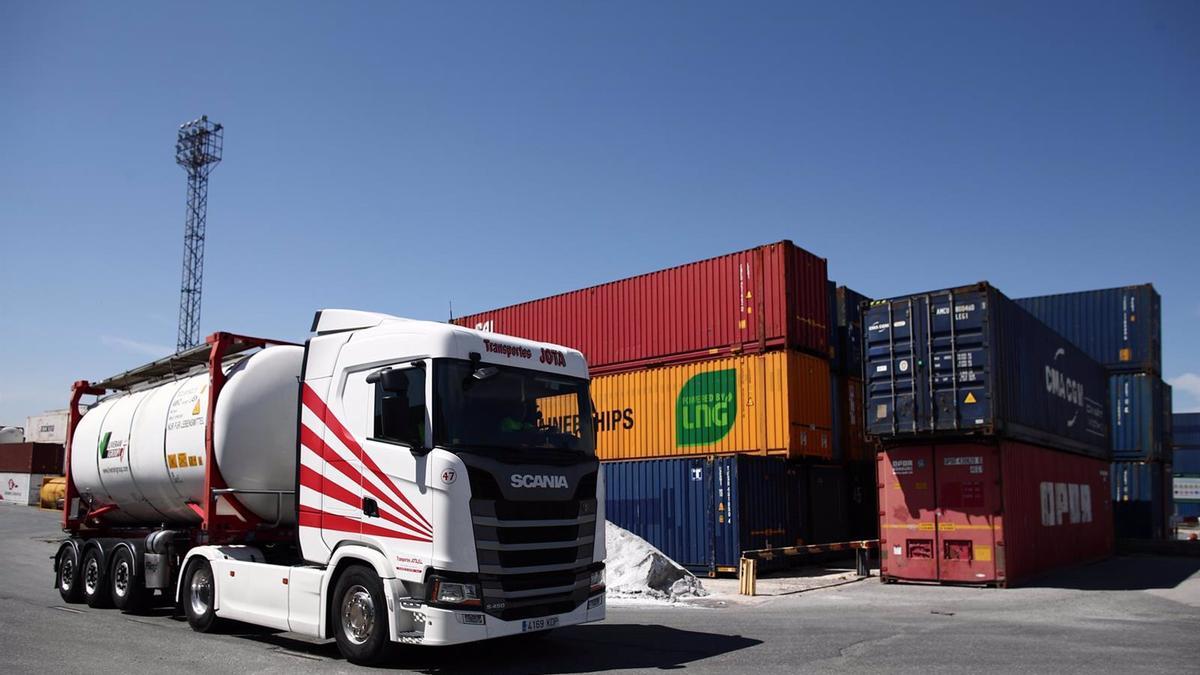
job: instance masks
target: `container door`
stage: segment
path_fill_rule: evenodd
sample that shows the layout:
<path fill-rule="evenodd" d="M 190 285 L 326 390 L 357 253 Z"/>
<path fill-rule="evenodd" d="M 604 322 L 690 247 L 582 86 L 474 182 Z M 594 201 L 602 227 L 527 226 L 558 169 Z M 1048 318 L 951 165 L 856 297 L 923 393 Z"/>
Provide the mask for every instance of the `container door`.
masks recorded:
<path fill-rule="evenodd" d="M 939 447 L 935 452 L 937 487 L 937 554 L 939 558 L 939 580 L 951 582 L 984 583 L 996 580 L 994 516 L 1001 513 L 1000 494 L 1000 468 L 997 447 L 988 445 L 964 444 Z"/>
<path fill-rule="evenodd" d="M 732 571 L 737 569 L 742 547 L 739 535 L 741 514 L 738 502 L 738 496 L 734 487 L 737 483 L 738 457 L 734 456 L 718 457 L 711 461 L 709 475 L 712 499 L 711 535 L 712 547 L 712 571 Z"/>
<path fill-rule="evenodd" d="M 938 558 L 936 554 L 936 504 L 932 448 L 927 445 L 888 449 L 877 457 L 878 464 L 880 522 L 881 570 L 883 576 L 913 580 L 934 581 L 938 579 Z"/>

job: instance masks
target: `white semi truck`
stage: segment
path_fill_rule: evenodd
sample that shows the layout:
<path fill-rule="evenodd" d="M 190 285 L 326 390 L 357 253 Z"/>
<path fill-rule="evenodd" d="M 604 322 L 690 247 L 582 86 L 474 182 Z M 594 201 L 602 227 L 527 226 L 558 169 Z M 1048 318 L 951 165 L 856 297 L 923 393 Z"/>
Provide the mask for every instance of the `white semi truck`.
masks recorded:
<path fill-rule="evenodd" d="M 587 364 L 576 350 L 442 324 L 349 310 L 322 310 L 314 317 L 313 335 L 303 346 L 225 333 L 212 334 L 205 345 L 96 383 L 76 382 L 72 393 L 64 528 L 70 535 L 54 557 L 55 584 L 65 601 L 135 611 L 153 604 L 179 603 L 193 629 L 205 633 L 226 618 L 322 638 L 333 637 L 345 658 L 356 663 L 378 663 L 393 644 L 450 645 L 600 620 L 605 616 L 603 479 L 595 453 Z M 553 426 L 546 411 L 572 416 L 572 425 Z M 83 396 L 99 397 L 85 414 L 78 413 Z"/>

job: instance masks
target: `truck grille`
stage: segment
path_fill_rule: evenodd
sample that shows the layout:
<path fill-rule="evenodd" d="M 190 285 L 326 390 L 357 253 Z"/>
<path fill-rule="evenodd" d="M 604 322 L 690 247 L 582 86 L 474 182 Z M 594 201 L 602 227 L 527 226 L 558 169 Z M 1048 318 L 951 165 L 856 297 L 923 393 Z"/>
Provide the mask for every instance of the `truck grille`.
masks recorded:
<path fill-rule="evenodd" d="M 479 566 L 482 597 L 485 612 L 502 620 L 528 619 L 568 612 L 585 602 L 588 596 L 591 566 L 593 561 L 596 512 L 596 472 L 583 476 L 572 499 L 553 501 L 506 501 L 489 472 L 468 468 L 473 497 L 470 504 Z"/>

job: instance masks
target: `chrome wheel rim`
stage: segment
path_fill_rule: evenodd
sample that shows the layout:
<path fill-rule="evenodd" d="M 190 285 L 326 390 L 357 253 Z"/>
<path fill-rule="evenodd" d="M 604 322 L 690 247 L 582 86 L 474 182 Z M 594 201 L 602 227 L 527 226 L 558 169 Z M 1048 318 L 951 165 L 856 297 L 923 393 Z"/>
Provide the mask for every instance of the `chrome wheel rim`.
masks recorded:
<path fill-rule="evenodd" d="M 73 556 L 68 555 L 60 562 L 60 588 L 64 591 L 70 591 L 72 587 L 72 582 L 74 574 L 74 568 L 75 564 Z"/>
<path fill-rule="evenodd" d="M 212 590 L 212 580 L 210 571 L 206 568 L 200 567 L 192 575 L 189 587 L 189 600 L 193 615 L 202 616 L 207 613 L 211 604 Z"/>
<path fill-rule="evenodd" d="M 122 559 L 117 565 L 114 571 L 114 583 L 113 585 L 115 593 L 120 597 L 125 597 L 129 589 L 130 579 L 130 569 L 128 561 Z"/>
<path fill-rule="evenodd" d="M 99 563 L 95 557 L 90 557 L 86 563 L 84 573 L 84 582 L 85 590 L 88 595 L 95 595 L 98 589 L 100 576 Z"/>
<path fill-rule="evenodd" d="M 343 597 L 340 614 L 343 633 L 352 644 L 361 645 L 370 639 L 375 625 L 375 613 L 373 600 L 369 592 L 362 585 L 355 585 L 349 589 Z"/>

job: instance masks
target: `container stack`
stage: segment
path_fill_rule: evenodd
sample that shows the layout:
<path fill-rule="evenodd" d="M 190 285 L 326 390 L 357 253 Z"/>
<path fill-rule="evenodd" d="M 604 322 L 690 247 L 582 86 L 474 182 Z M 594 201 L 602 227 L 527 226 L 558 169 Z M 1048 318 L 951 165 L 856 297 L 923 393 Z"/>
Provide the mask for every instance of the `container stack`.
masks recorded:
<path fill-rule="evenodd" d="M 1189 524 L 1195 524 L 1200 516 L 1200 413 L 1181 413 L 1173 415 L 1173 490 L 1174 512 L 1177 518 Z"/>
<path fill-rule="evenodd" d="M 837 356 L 825 260 L 785 241 L 457 319 L 458 325 L 571 346 L 582 351 L 590 364 L 598 456 L 605 464 L 607 518 L 642 537 L 694 571 L 710 573 L 735 571 L 741 551 L 849 539 L 848 486 L 842 458 L 862 452 L 847 445 L 835 428 L 831 359 Z M 553 420 L 553 410 L 545 410 L 542 418 Z"/>
<path fill-rule="evenodd" d="M 831 396 L 833 415 L 833 461 L 844 475 L 848 531 L 851 539 L 872 539 L 878 536 L 877 493 L 875 475 L 874 450 L 867 441 L 864 426 L 863 354 L 861 308 L 870 299 L 852 289 L 829 282 L 831 312 Z"/>
<path fill-rule="evenodd" d="M 867 433 L 880 442 L 878 458 L 881 570 L 884 579 L 1011 585 L 1058 566 L 1109 556 L 1113 546 L 1106 372 L 1095 360 L 988 284 L 980 284 L 872 302 L 863 317 Z"/>
<path fill-rule="evenodd" d="M 1015 301 L 1104 366 L 1108 376 L 1112 448 L 1112 493 L 1116 531 L 1118 538 L 1163 538 L 1168 534 L 1171 505 L 1171 388 L 1161 379 L 1161 298 L 1151 284 L 1139 285 L 1019 299 Z"/>

